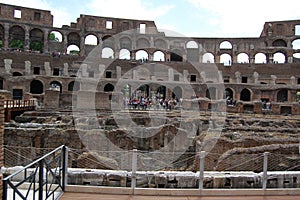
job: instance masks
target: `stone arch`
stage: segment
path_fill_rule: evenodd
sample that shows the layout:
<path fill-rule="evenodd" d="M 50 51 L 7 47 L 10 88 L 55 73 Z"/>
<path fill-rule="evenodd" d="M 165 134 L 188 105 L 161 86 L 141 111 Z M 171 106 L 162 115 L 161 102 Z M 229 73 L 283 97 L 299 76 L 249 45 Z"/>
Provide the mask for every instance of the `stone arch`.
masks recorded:
<path fill-rule="evenodd" d="M 144 96 L 145 97 L 149 97 L 149 88 L 150 88 L 148 84 L 144 84 L 140 86 L 138 86 L 140 87 L 136 89 L 135 94 L 136 97 Z"/>
<path fill-rule="evenodd" d="M 251 91 L 249 89 L 245 88 L 241 91 L 240 96 L 240 100 L 245 101 L 251 101 Z"/>
<path fill-rule="evenodd" d="M 170 59 L 171 58 L 170 62 L 171 61 L 177 61 L 182 62 L 183 60 L 182 54 L 183 55 L 181 50 L 177 49 L 174 49 L 175 50 L 172 50 Z"/>
<path fill-rule="evenodd" d="M 217 96 L 217 89 L 214 87 L 211 87 L 207 88 L 206 92 L 206 96 L 207 98 L 212 100 L 216 100 Z"/>
<path fill-rule="evenodd" d="M 35 28 L 30 31 L 30 50 L 42 52 L 41 53 L 43 52 L 44 40 L 44 33 L 41 29 Z"/>
<path fill-rule="evenodd" d="M 102 37 L 102 46 L 103 48 L 108 47 L 112 49 L 114 49 L 114 42 L 115 44 L 114 38 L 110 35 L 106 35 Z"/>
<path fill-rule="evenodd" d="M 114 91 L 114 85 L 110 83 L 107 83 L 104 87 L 104 92 L 110 92 Z"/>
<path fill-rule="evenodd" d="M 150 41 L 149 43 L 148 39 L 144 38 L 140 38 L 136 41 L 137 45 L 136 44 L 137 49 L 150 48 Z"/>
<path fill-rule="evenodd" d="M 68 91 L 79 91 L 80 89 L 80 83 L 76 81 L 71 81 L 68 85 Z"/>
<path fill-rule="evenodd" d="M 188 61 L 192 61 L 195 62 L 199 61 L 199 52 L 198 47 L 199 49 L 198 43 L 194 41 L 190 41 L 186 43 L 187 59 Z"/>
<path fill-rule="evenodd" d="M 292 46 L 294 50 L 299 50 L 300 48 L 300 39 L 296 39 L 292 41 Z"/>
<path fill-rule="evenodd" d="M 102 49 L 102 55 L 101 53 L 102 57 L 103 58 L 109 58 L 114 59 L 114 50 L 113 49 L 109 47 L 106 47 Z"/>
<path fill-rule="evenodd" d="M 300 59 L 300 53 L 294 53 L 293 56 L 295 58 Z"/>
<path fill-rule="evenodd" d="M 233 101 L 234 97 L 234 90 L 231 88 L 226 88 L 224 92 L 224 98 L 227 99 L 232 99 Z"/>
<path fill-rule="evenodd" d="M 42 94 L 44 91 L 44 85 L 42 81 L 38 80 L 32 80 L 30 84 L 30 93 L 35 94 Z"/>
<path fill-rule="evenodd" d="M 165 61 L 165 56 L 164 52 L 160 51 L 155 51 L 153 56 L 153 60 L 156 61 Z"/>
<path fill-rule="evenodd" d="M 232 63 L 232 58 L 230 54 L 224 53 L 225 54 L 221 54 L 220 57 L 220 63 L 223 63 L 225 65 L 231 65 Z"/>
<path fill-rule="evenodd" d="M 147 51 L 140 49 L 142 50 L 138 50 L 136 53 L 136 58 L 134 59 L 138 60 L 142 60 L 145 61 L 149 59 L 149 55 Z"/>
<path fill-rule="evenodd" d="M 156 94 L 157 98 L 161 99 L 165 99 L 166 97 L 166 91 L 167 91 L 166 87 L 167 86 L 162 85 L 158 86 L 156 90 Z"/>
<path fill-rule="evenodd" d="M 20 72 L 16 71 L 12 73 L 12 76 L 22 76 L 24 75 Z"/>
<path fill-rule="evenodd" d="M 277 47 L 287 47 L 287 42 L 282 39 L 278 39 L 272 42 L 272 46 Z"/>
<path fill-rule="evenodd" d="M 125 36 L 121 38 L 120 39 L 120 48 L 123 49 L 131 50 L 132 48 L 132 41 L 129 37 Z"/>
<path fill-rule="evenodd" d="M 61 94 L 62 92 L 62 86 L 61 82 L 57 81 L 51 81 L 50 84 L 50 89 L 60 91 Z"/>
<path fill-rule="evenodd" d="M 72 44 L 74 45 L 69 45 L 67 48 L 67 54 L 74 55 L 79 55 L 80 51 L 80 48 L 76 45 Z"/>
<path fill-rule="evenodd" d="M 121 49 L 119 55 L 119 59 L 126 59 L 130 60 L 131 56 L 130 58 L 130 51 L 127 49 Z"/>
<path fill-rule="evenodd" d="M 261 52 L 257 53 L 255 55 L 255 63 L 266 63 L 267 62 L 267 58 L 266 54 L 265 54 Z"/>
<path fill-rule="evenodd" d="M 249 63 L 249 55 L 245 53 L 239 53 L 237 56 L 237 62 L 240 63 Z"/>
<path fill-rule="evenodd" d="M 12 48 L 18 48 L 22 49 L 24 48 L 25 40 L 25 31 L 21 26 L 15 25 L 9 29 L 9 47 Z"/>
<path fill-rule="evenodd" d="M 48 41 L 51 42 L 59 42 L 59 43 L 63 42 L 63 34 L 58 30 L 53 30 L 49 33 L 48 37 Z"/>
<path fill-rule="evenodd" d="M 212 53 L 208 52 L 204 54 L 203 54 L 202 58 L 202 62 L 205 63 L 214 63 L 215 62 L 214 59 L 214 55 Z"/>
<path fill-rule="evenodd" d="M 231 42 L 230 42 L 226 40 L 222 42 L 221 42 L 219 46 L 220 49 L 232 49 L 232 45 Z"/>
<path fill-rule="evenodd" d="M 277 94 L 277 102 L 284 102 L 288 101 L 288 90 L 286 89 L 282 89 L 278 91 Z"/>
<path fill-rule="evenodd" d="M 180 86 L 176 86 L 173 90 L 172 93 L 172 97 L 173 99 L 177 98 L 178 99 L 182 98 L 182 92 L 183 92 L 181 87 Z"/>
<path fill-rule="evenodd" d="M 86 35 L 84 40 L 85 44 L 86 45 L 90 45 L 95 46 L 99 44 L 99 42 L 97 36 L 93 34 L 89 34 L 87 35 Z"/>
<path fill-rule="evenodd" d="M 168 46 L 166 41 L 162 39 L 156 39 L 154 42 L 154 44 L 155 48 L 159 49 L 164 50 L 168 49 Z"/>
<path fill-rule="evenodd" d="M 80 47 L 81 39 L 80 35 L 76 32 L 72 32 L 68 34 L 67 37 L 67 46 L 74 45 L 78 46 L 79 47 Z"/>
<path fill-rule="evenodd" d="M 274 63 L 285 63 L 286 61 L 286 54 L 282 52 L 277 52 L 273 54 L 273 59 Z"/>

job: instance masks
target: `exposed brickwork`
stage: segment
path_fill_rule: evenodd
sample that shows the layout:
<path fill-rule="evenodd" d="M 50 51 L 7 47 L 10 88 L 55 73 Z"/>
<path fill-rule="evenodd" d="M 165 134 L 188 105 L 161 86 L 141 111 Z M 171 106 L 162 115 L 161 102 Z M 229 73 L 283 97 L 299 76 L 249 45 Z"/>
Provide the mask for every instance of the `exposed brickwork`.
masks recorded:
<path fill-rule="evenodd" d="M 3 95 L 0 94 L 0 167 L 3 167 L 4 159 L 4 151 L 3 147 L 4 133 L 4 115 L 3 100 L 3 98 L 4 100 Z M 1 198 L 3 193 L 2 188 L 2 174 L 0 174 L 0 196 Z"/>

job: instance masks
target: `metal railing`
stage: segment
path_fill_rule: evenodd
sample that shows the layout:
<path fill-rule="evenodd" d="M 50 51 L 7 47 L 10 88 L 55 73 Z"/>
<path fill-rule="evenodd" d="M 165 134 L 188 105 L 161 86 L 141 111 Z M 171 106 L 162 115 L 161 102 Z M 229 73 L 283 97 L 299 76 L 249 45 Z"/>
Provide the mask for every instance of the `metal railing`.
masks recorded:
<path fill-rule="evenodd" d="M 40 200 L 47 199 L 58 199 L 63 193 L 65 189 L 66 182 L 67 160 L 67 151 L 65 146 L 61 146 L 47 154 L 33 162 L 22 168 L 16 172 L 3 179 L 3 200 L 7 200 L 8 199 L 12 200 L 19 199 L 26 200 L 30 199 L 34 200 L 36 199 Z"/>

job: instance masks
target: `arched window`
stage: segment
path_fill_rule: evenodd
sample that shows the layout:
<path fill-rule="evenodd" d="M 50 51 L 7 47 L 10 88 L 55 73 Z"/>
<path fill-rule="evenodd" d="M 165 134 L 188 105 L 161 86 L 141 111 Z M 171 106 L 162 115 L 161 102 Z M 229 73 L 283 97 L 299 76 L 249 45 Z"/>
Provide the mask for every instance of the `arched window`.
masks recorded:
<path fill-rule="evenodd" d="M 245 53 L 242 53 L 238 54 L 237 58 L 237 62 L 240 63 L 249 63 L 249 56 Z"/>
<path fill-rule="evenodd" d="M 214 63 L 214 55 L 211 53 L 205 53 L 202 58 L 202 62 L 205 63 Z"/>
<path fill-rule="evenodd" d="M 91 34 L 89 36 L 88 34 L 85 38 L 85 45 L 93 45 L 94 46 L 98 44 L 98 40 L 96 36 Z"/>
<path fill-rule="evenodd" d="M 223 41 L 220 45 L 220 49 L 232 49 L 232 44 L 228 41 Z"/>
<path fill-rule="evenodd" d="M 35 94 L 42 94 L 44 91 L 43 83 L 41 81 L 37 80 L 33 80 L 32 82 L 31 80 L 30 87 L 30 93 Z"/>
<path fill-rule="evenodd" d="M 165 61 L 165 54 L 161 51 L 156 51 L 154 54 L 153 60 L 156 61 Z"/>
<path fill-rule="evenodd" d="M 250 90 L 249 90 L 245 88 L 245 89 L 242 90 L 240 96 L 240 100 L 245 101 L 251 101 L 251 94 Z"/>
<path fill-rule="evenodd" d="M 279 90 L 277 94 L 277 101 L 279 102 L 283 102 L 288 101 L 288 90 L 286 89 L 281 89 L 283 90 Z"/>
<path fill-rule="evenodd" d="M 265 54 L 263 53 L 257 53 L 255 56 L 255 63 L 266 63 L 267 62 L 267 58 Z"/>
<path fill-rule="evenodd" d="M 102 58 L 109 58 L 114 59 L 114 53 L 113 49 L 109 48 L 110 47 L 106 47 L 102 49 Z"/>
<path fill-rule="evenodd" d="M 282 52 L 278 52 L 273 55 L 273 59 L 275 63 L 285 63 L 286 62 L 286 58 L 285 54 L 281 53 Z"/>
<path fill-rule="evenodd" d="M 141 60 L 145 61 L 148 60 L 148 53 L 144 50 L 140 50 L 136 52 L 136 60 Z"/>
<path fill-rule="evenodd" d="M 53 90 L 61 91 L 59 92 L 62 93 L 62 84 L 60 82 L 56 81 L 52 81 L 50 84 L 50 88 Z"/>
<path fill-rule="evenodd" d="M 71 45 L 69 46 L 68 46 L 67 50 L 67 54 L 72 55 L 79 55 L 80 51 L 79 47 L 76 45 Z"/>
<path fill-rule="evenodd" d="M 231 55 L 224 53 L 226 54 L 222 54 L 220 57 L 220 63 L 222 63 L 226 66 L 230 66 L 232 64 L 232 60 Z"/>
<path fill-rule="evenodd" d="M 126 49 L 121 49 L 119 55 L 119 59 L 126 59 L 130 60 L 130 51 Z"/>
<path fill-rule="evenodd" d="M 112 92 L 114 90 L 114 86 L 111 84 L 109 83 L 105 85 L 104 88 L 104 92 Z"/>

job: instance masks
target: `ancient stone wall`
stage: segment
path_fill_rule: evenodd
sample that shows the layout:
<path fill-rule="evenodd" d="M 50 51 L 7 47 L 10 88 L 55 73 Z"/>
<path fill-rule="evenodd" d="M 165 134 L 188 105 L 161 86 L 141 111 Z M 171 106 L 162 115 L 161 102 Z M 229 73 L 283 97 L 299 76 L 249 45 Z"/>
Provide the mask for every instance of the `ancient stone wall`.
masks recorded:
<path fill-rule="evenodd" d="M 0 95 L 0 167 L 2 168 L 4 165 L 4 110 L 3 103 L 4 97 L 1 93 Z M 2 172 L 0 175 L 0 196 L 1 198 L 3 193 L 2 188 Z"/>

